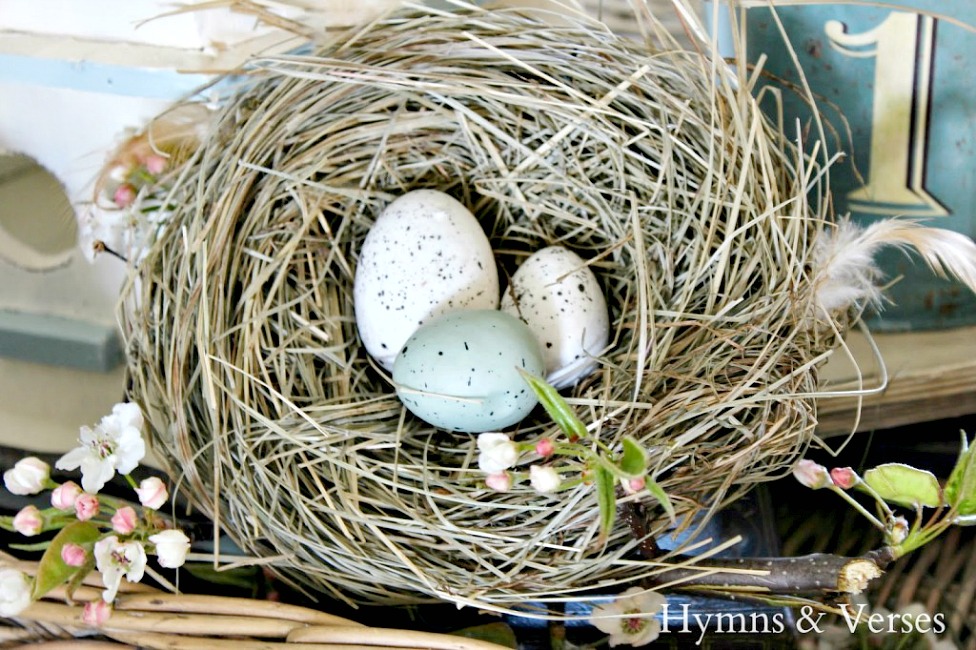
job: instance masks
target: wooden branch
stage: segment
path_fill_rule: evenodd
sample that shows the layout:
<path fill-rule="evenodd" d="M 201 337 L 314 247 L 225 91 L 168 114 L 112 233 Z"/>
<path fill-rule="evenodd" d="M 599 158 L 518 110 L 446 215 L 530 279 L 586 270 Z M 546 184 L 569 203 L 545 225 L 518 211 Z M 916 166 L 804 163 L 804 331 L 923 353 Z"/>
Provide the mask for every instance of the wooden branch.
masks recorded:
<path fill-rule="evenodd" d="M 896 559 L 892 549 L 885 547 L 861 556 L 847 557 L 820 553 L 797 557 L 751 558 L 711 558 L 698 561 L 688 557 L 689 566 L 665 571 L 643 582 L 645 588 L 666 586 L 687 589 L 701 587 L 740 590 L 779 595 L 803 595 L 860 594 L 873 579 L 880 577 L 887 566 Z"/>

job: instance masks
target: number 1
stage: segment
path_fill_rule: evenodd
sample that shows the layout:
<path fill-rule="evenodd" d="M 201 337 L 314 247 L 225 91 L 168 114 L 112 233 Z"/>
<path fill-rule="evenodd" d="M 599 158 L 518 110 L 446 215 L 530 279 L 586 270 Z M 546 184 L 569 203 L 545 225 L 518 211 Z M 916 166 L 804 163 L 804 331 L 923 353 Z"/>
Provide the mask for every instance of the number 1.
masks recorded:
<path fill-rule="evenodd" d="M 873 29 L 857 34 L 848 34 L 840 21 L 827 21 L 825 31 L 832 47 L 848 56 L 860 58 L 875 56 L 875 71 L 870 156 L 867 184 L 847 194 L 851 209 L 859 212 L 888 214 L 895 212 L 917 216 L 932 216 L 949 214 L 942 205 L 924 189 L 925 154 L 927 146 L 927 130 L 932 80 L 931 75 L 935 36 L 935 22 L 933 18 L 905 12 L 892 12 L 885 20 Z"/>

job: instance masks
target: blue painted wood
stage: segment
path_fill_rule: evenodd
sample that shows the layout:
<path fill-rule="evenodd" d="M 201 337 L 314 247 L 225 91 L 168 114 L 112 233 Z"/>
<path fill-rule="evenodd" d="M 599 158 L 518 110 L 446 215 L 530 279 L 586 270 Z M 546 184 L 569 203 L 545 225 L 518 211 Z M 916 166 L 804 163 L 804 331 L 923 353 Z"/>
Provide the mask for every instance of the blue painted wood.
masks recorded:
<path fill-rule="evenodd" d="M 9 310 L 0 310 L 0 356 L 32 362 L 69 367 L 92 371 L 107 372 L 118 366 L 123 360 L 122 347 L 118 333 L 114 327 L 75 319 Z"/>
<path fill-rule="evenodd" d="M 53 87 L 92 92 L 158 99 L 175 99 L 207 83 L 212 77 L 204 74 L 192 73 L 182 73 L 172 69 L 122 66 L 82 60 L 76 61 L 0 53 L 0 83 L 14 83 Z"/>

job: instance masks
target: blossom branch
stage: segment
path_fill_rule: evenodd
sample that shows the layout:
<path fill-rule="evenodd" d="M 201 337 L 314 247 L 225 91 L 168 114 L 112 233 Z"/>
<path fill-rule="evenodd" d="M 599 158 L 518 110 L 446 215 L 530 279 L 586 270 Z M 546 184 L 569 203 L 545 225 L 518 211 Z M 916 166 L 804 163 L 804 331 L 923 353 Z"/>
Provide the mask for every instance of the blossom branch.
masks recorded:
<path fill-rule="evenodd" d="M 42 510 L 33 505 L 25 506 L 14 518 L 0 518 L 0 527 L 31 537 L 47 531 L 59 531 L 52 538 L 29 546 L 33 550 L 45 550 L 35 574 L 30 576 L 15 568 L 0 567 L 0 616 L 14 616 L 55 589 L 63 589 L 70 603 L 90 572 L 98 570 L 104 588 L 99 597 L 86 603 L 80 619 L 91 626 L 101 626 L 110 617 L 114 600 L 123 583 L 137 583 L 148 573 L 161 584 L 172 586 L 147 563 L 148 555 L 154 555 L 160 567 L 174 569 L 184 565 L 191 543 L 186 534 L 156 512 L 170 499 L 166 483 L 154 475 L 137 483 L 131 474 L 145 455 L 145 443 L 142 437 L 144 421 L 140 407 L 131 403 L 117 404 L 94 428 L 81 426 L 78 447 L 63 455 L 55 464 L 61 470 L 81 469 L 81 487 L 70 480 L 60 485 L 50 479 L 50 465 L 34 457 L 23 458 L 3 475 L 4 486 L 16 495 L 32 495 L 51 488 L 51 507 Z M 142 517 L 129 502 L 97 494 L 118 473 L 134 489 L 142 509 Z"/>

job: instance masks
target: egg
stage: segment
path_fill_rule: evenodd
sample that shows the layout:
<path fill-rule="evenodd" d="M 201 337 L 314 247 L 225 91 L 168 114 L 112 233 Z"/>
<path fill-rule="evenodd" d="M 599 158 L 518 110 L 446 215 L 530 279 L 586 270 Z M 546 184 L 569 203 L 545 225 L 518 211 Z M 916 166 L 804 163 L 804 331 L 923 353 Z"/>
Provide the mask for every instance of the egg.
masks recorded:
<path fill-rule="evenodd" d="M 393 377 L 400 400 L 416 416 L 437 427 L 453 431 L 478 432 L 502 429 L 520 421 L 530 413 L 537 403 L 537 398 L 519 372 L 520 368 L 538 376 L 544 372 L 544 362 L 538 341 L 526 325 L 514 316 L 497 310 L 463 310 L 442 315 L 419 328 L 408 340 L 397 357 L 393 369 Z"/>
<path fill-rule="evenodd" d="M 383 210 L 368 233 L 361 248 L 354 281 L 354 306 L 358 332 L 366 350 L 384 369 L 391 369 L 397 354 L 405 342 L 418 327 L 439 314 L 460 309 L 496 309 L 499 301 L 498 275 L 491 246 L 478 221 L 464 205 L 444 192 L 422 188 L 400 196 Z"/>
<path fill-rule="evenodd" d="M 608 344 L 610 324 L 606 299 L 594 274 L 577 254 L 561 246 L 551 246 L 535 252 L 516 270 L 502 298 L 501 309 L 520 318 L 537 336 L 542 347 L 546 368 L 547 380 L 556 388 L 565 388 L 573 385 L 593 371 L 597 365 L 595 357 L 603 354 Z"/>

